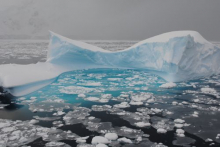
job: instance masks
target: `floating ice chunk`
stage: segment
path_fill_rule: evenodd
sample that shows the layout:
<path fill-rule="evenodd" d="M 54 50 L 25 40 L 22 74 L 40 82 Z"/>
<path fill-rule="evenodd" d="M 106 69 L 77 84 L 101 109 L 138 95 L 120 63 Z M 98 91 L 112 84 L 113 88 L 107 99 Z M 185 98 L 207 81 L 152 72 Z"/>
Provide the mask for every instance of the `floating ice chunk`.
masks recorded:
<path fill-rule="evenodd" d="M 110 111 L 112 107 L 109 105 L 93 105 L 92 108 L 93 111 Z"/>
<path fill-rule="evenodd" d="M 35 125 L 31 124 L 30 121 L 12 121 L 4 119 L 0 119 L 0 124 L 3 123 L 7 123 L 9 126 L 2 129 L 1 130 L 1 140 L 3 140 L 5 142 L 6 146 L 21 146 L 25 144 L 27 144 L 41 137 L 45 141 L 50 141 L 54 142 L 61 140 L 67 140 L 65 139 L 72 140 L 79 136 L 72 133 L 68 133 L 64 131 L 56 129 L 57 128 L 50 128 L 42 127 Z"/>
<path fill-rule="evenodd" d="M 123 79 L 121 78 L 109 78 L 106 80 L 111 81 L 119 81 Z"/>
<path fill-rule="evenodd" d="M 89 112 L 91 112 L 91 110 L 87 108 L 83 107 L 78 107 L 73 111 L 69 111 L 63 118 L 63 119 L 67 125 L 74 124 L 76 124 L 84 122 L 86 119 L 86 117 L 90 115 Z"/>
<path fill-rule="evenodd" d="M 32 120 L 31 119 L 29 123 L 31 124 L 35 124 L 39 122 L 39 120 L 33 119 Z"/>
<path fill-rule="evenodd" d="M 211 93 L 209 94 L 216 93 L 216 90 L 212 88 L 207 88 L 209 87 L 205 88 L 201 88 L 201 91 L 204 93 L 209 93 L 207 94 Z"/>
<path fill-rule="evenodd" d="M 208 138 L 204 141 L 208 142 L 212 142 L 213 140 L 209 138 Z"/>
<path fill-rule="evenodd" d="M 101 99 L 97 102 L 104 103 L 106 103 L 110 100 L 108 99 Z"/>
<path fill-rule="evenodd" d="M 161 113 L 163 110 L 164 109 L 152 108 L 151 107 L 151 111 L 153 111 L 155 113 Z"/>
<path fill-rule="evenodd" d="M 137 142 L 141 142 L 143 140 L 142 137 L 139 136 L 136 140 Z"/>
<path fill-rule="evenodd" d="M 210 94 L 216 96 L 218 98 L 220 98 L 220 97 L 217 91 L 213 88 L 205 87 L 206 88 L 201 88 L 201 92 L 206 94 Z"/>
<path fill-rule="evenodd" d="M 100 143 L 103 144 L 107 144 L 111 142 L 106 138 L 101 136 L 96 136 L 92 138 L 92 142 L 90 143 L 94 144 L 98 144 Z"/>
<path fill-rule="evenodd" d="M 168 131 L 162 128 L 158 128 L 160 129 L 157 129 L 157 133 L 166 133 Z"/>
<path fill-rule="evenodd" d="M 125 137 L 121 138 L 118 139 L 119 142 L 131 144 L 133 142 L 131 140 Z"/>
<path fill-rule="evenodd" d="M 174 123 L 168 119 L 158 117 L 154 116 L 155 117 L 151 117 L 152 125 L 152 126 L 160 132 L 164 132 L 173 130 L 174 126 Z"/>
<path fill-rule="evenodd" d="M 62 142 L 49 142 L 45 144 L 45 147 L 71 147 L 71 146 Z"/>
<path fill-rule="evenodd" d="M 90 121 L 87 123 L 84 124 L 88 125 L 86 128 L 91 131 L 94 131 L 104 134 L 108 132 L 111 132 L 113 128 L 112 127 L 112 123 L 110 122 L 99 122 L 99 119 L 97 122 L 97 118 L 96 120 Z"/>
<path fill-rule="evenodd" d="M 10 124 L 9 123 L 0 121 L 0 129 L 3 128 L 10 126 Z"/>
<path fill-rule="evenodd" d="M 84 94 L 78 94 L 78 97 L 85 98 L 87 96 Z"/>
<path fill-rule="evenodd" d="M 192 115 L 194 117 L 198 117 L 198 115 L 199 113 L 195 111 L 194 111 Z"/>
<path fill-rule="evenodd" d="M 181 124 L 185 122 L 185 120 L 179 119 L 175 119 L 174 122 L 176 123 L 180 123 Z"/>
<path fill-rule="evenodd" d="M 196 103 L 197 103 L 201 100 L 197 99 L 192 100 Z"/>
<path fill-rule="evenodd" d="M 138 127 L 142 127 L 140 128 L 144 127 L 147 127 L 152 125 L 148 122 L 138 122 L 134 124 Z"/>
<path fill-rule="evenodd" d="M 87 97 L 89 98 L 85 98 L 85 100 L 92 101 L 97 101 L 101 100 L 97 97 Z"/>
<path fill-rule="evenodd" d="M 62 127 L 64 125 L 62 121 L 54 121 L 53 123 L 54 127 Z"/>
<path fill-rule="evenodd" d="M 181 129 L 178 129 L 176 130 L 177 136 L 181 137 L 185 137 L 184 133 L 185 131 Z"/>
<path fill-rule="evenodd" d="M 103 99 L 109 99 L 113 96 L 110 94 L 102 94 L 101 97 Z"/>
<path fill-rule="evenodd" d="M 90 137 L 88 136 L 84 137 L 81 137 L 76 139 L 76 142 L 79 143 L 86 143 L 86 139 L 88 139 Z"/>
<path fill-rule="evenodd" d="M 190 104 L 188 102 L 184 101 L 183 100 L 182 104 L 186 105 Z"/>
<path fill-rule="evenodd" d="M 34 103 L 29 105 L 29 110 L 31 110 L 33 112 L 49 112 L 58 111 L 62 111 L 64 109 L 70 108 L 70 106 L 74 106 L 73 105 L 65 103 L 60 103 L 52 101 L 43 101 L 39 103 Z"/>
<path fill-rule="evenodd" d="M 178 105 L 178 102 L 174 101 L 173 100 L 172 105 Z"/>
<path fill-rule="evenodd" d="M 57 113 L 53 113 L 53 115 L 58 116 L 64 115 L 66 113 L 62 111 L 58 111 Z"/>
<path fill-rule="evenodd" d="M 152 114 L 153 112 L 153 111 L 145 107 L 140 107 L 142 108 L 137 108 L 137 111 L 141 112 L 145 114 Z"/>
<path fill-rule="evenodd" d="M 165 114 L 170 115 L 174 113 L 170 111 L 164 111 Z"/>
<path fill-rule="evenodd" d="M 5 127 L 7 128 L 3 128 L 2 131 L 5 132 L 11 132 L 16 129 L 14 128 L 16 127 Z"/>
<path fill-rule="evenodd" d="M 96 147 L 109 147 L 107 145 L 103 144 L 97 144 Z"/>
<path fill-rule="evenodd" d="M 51 101 L 59 103 L 64 103 L 64 100 L 63 99 L 59 99 L 57 98 Z"/>
<path fill-rule="evenodd" d="M 127 94 L 120 94 L 120 97 L 127 98 L 130 96 Z"/>
<path fill-rule="evenodd" d="M 21 101 L 27 99 L 24 97 L 19 97 L 21 98 L 16 99 L 20 101 L 21 99 Z"/>
<path fill-rule="evenodd" d="M 162 143 L 155 143 L 150 147 L 169 147 L 167 146 Z"/>
<path fill-rule="evenodd" d="M 123 102 L 119 104 L 115 104 L 114 107 L 119 108 L 126 108 L 131 106 L 127 103 L 129 102 Z"/>
<path fill-rule="evenodd" d="M 181 124 L 175 124 L 175 127 L 177 128 L 181 128 L 185 125 Z"/>
<path fill-rule="evenodd" d="M 123 126 L 124 127 L 115 128 L 115 130 L 119 137 L 120 136 L 124 136 L 130 138 L 136 138 L 143 135 L 143 132 L 140 130 L 130 128 Z"/>
<path fill-rule="evenodd" d="M 93 88 L 90 88 L 78 86 L 65 86 L 67 87 L 62 87 L 58 90 L 62 93 L 69 94 L 77 94 L 86 93 L 90 92 L 94 90 Z"/>
<path fill-rule="evenodd" d="M 118 135 L 115 133 L 107 133 L 105 134 L 105 138 L 107 138 L 109 140 L 117 140 L 118 139 Z"/>
<path fill-rule="evenodd" d="M 132 94 L 131 97 L 132 101 L 139 102 L 143 102 L 153 97 L 153 94 L 151 93 L 146 93 L 142 92 L 137 94 Z"/>
<path fill-rule="evenodd" d="M 101 82 L 89 82 L 85 83 L 79 85 L 90 86 L 102 86 Z"/>
<path fill-rule="evenodd" d="M 143 105 L 143 102 L 138 102 L 132 101 L 128 104 L 133 105 Z"/>
<path fill-rule="evenodd" d="M 174 83 L 164 83 L 166 84 L 162 84 L 162 85 L 158 87 L 165 88 L 171 88 L 176 87 L 176 84 Z"/>
<path fill-rule="evenodd" d="M 78 143 L 77 147 L 96 147 L 96 145 L 89 144 L 83 143 L 79 144 Z"/>

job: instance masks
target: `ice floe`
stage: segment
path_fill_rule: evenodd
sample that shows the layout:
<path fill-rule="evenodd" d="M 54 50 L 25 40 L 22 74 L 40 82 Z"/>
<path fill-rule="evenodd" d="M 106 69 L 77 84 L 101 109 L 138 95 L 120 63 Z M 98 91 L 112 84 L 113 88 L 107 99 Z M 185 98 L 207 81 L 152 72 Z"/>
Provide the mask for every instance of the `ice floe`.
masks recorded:
<path fill-rule="evenodd" d="M 164 84 L 163 84 L 159 87 L 164 88 L 171 88 L 176 87 L 176 83 L 166 83 Z"/>
<path fill-rule="evenodd" d="M 92 142 L 90 143 L 95 144 L 107 144 L 111 142 L 106 138 L 101 136 L 96 136 L 92 138 Z"/>

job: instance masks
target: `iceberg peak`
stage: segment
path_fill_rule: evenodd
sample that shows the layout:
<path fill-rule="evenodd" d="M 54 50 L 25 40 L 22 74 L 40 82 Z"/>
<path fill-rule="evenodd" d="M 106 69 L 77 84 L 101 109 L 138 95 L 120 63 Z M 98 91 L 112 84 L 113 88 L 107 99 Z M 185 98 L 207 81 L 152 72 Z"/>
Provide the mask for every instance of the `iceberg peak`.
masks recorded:
<path fill-rule="evenodd" d="M 127 50 L 131 48 L 132 48 L 142 45 L 140 44 L 151 43 L 160 43 L 158 42 L 162 43 L 162 42 L 164 43 L 169 41 L 170 39 L 180 37 L 185 37 L 190 36 L 195 39 L 194 40 L 194 41 L 200 43 L 209 43 L 201 34 L 195 31 L 186 30 L 184 31 L 174 31 L 161 34 L 144 40 L 139 42 L 132 46 L 126 49 Z"/>

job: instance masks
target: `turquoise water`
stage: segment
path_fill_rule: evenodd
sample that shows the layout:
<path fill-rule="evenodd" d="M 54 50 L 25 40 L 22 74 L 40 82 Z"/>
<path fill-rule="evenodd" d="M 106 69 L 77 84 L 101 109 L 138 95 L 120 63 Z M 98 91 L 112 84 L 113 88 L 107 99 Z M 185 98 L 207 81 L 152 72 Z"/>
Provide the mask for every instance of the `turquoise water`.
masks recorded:
<path fill-rule="evenodd" d="M 91 70 L 74 71 L 65 73 L 59 76 L 57 80 L 53 83 L 45 87 L 39 91 L 37 91 L 25 97 L 33 97 L 38 97 L 42 98 L 53 97 L 58 97 L 64 100 L 68 103 L 75 103 L 82 102 L 82 99 L 77 99 L 78 94 L 84 93 L 88 96 L 95 96 L 99 97 L 103 94 L 110 94 L 114 97 L 118 97 L 122 92 L 127 92 L 131 91 L 136 92 L 146 92 L 146 87 L 148 92 L 158 93 L 156 90 L 161 84 L 166 82 L 161 78 L 151 74 L 143 71 L 133 70 L 106 69 L 93 69 Z M 74 91 L 74 88 L 69 91 L 61 92 L 60 90 L 64 87 L 68 87 L 71 86 L 82 88 L 88 88 L 86 89 L 81 89 L 78 91 Z M 44 99 L 39 99 L 36 101 L 40 101 Z"/>

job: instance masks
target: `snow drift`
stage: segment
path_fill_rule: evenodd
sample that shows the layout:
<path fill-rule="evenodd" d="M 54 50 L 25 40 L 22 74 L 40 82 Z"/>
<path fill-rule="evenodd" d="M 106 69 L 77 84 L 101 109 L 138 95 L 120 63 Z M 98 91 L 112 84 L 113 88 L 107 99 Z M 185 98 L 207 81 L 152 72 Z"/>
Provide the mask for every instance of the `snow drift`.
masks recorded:
<path fill-rule="evenodd" d="M 199 33 L 192 31 L 178 31 L 167 33 L 153 37 L 140 42 L 122 51 L 111 52 L 89 44 L 72 40 L 51 32 L 50 42 L 48 51 L 47 60 L 45 63 L 41 63 L 25 65 L 0 65 L 0 85 L 10 91 L 12 95 L 19 96 L 24 95 L 34 91 L 52 82 L 62 73 L 67 71 L 90 68 L 117 68 L 140 69 L 147 70 L 160 76 L 170 82 L 175 82 L 199 78 L 220 73 L 218 58 L 220 57 L 220 49 L 216 46 L 204 39 Z"/>

